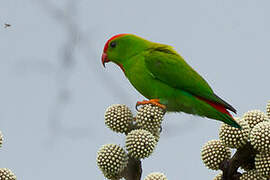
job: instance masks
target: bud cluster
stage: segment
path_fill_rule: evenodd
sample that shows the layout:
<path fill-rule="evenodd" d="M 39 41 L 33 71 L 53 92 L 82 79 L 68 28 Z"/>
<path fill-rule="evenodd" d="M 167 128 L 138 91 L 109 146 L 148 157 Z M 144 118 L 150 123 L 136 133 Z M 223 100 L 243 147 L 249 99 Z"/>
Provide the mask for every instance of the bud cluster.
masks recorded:
<path fill-rule="evenodd" d="M 0 168 L 0 180 L 16 180 L 16 176 L 15 175 L 10 169 L 6 168 Z M 1 131 L 0 132 L 0 147 L 2 146 L 3 140 L 3 135 Z"/>
<path fill-rule="evenodd" d="M 131 111 L 126 105 L 115 104 L 107 108 L 105 112 L 105 123 L 108 128 L 113 131 L 119 133 L 125 134 L 125 148 L 119 147 L 121 146 L 115 144 L 111 144 L 103 145 L 99 150 L 97 154 L 97 164 L 100 169 L 106 178 L 114 180 L 119 179 L 123 176 L 123 172 L 128 166 L 129 159 L 131 158 L 139 160 L 149 157 L 153 152 L 159 140 L 159 139 L 163 117 L 165 113 L 164 110 L 159 107 L 149 104 L 143 105 L 138 111 L 138 112 L 134 118 Z M 167 180 L 164 174 L 160 173 L 150 173 L 144 180 Z"/>
<path fill-rule="evenodd" d="M 245 170 L 239 178 L 241 180 L 265 180 L 270 179 L 270 113 L 270 101 L 269 101 L 266 109 L 266 113 L 259 110 L 252 110 L 247 112 L 240 118 L 234 118 L 241 127 L 241 129 L 234 128 L 224 123 L 221 126 L 219 132 L 219 140 L 212 140 L 206 143 L 202 148 L 201 156 L 204 163 L 206 167 L 210 169 L 217 170 L 221 169 L 222 163 L 229 162 L 231 156 L 231 152 L 230 148 L 236 149 L 236 153 L 242 152 L 245 148 L 250 146 L 250 152 L 254 152 L 250 155 L 249 161 L 242 161 L 247 163 L 245 164 L 241 164 L 241 168 Z M 222 179 L 222 173 L 214 178 L 216 180 Z"/>
<path fill-rule="evenodd" d="M 152 172 L 154 173 L 150 173 L 150 174 L 146 176 L 144 180 L 167 180 L 166 176 L 162 173 L 158 172 Z"/>

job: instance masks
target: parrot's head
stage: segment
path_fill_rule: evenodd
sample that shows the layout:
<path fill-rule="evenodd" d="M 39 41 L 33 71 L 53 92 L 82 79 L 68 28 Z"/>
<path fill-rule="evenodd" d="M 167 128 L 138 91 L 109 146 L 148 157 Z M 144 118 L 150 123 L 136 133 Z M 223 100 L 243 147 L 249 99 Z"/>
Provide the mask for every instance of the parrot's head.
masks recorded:
<path fill-rule="evenodd" d="M 131 57 L 141 52 L 149 47 L 151 43 L 148 41 L 132 34 L 119 34 L 110 38 L 106 43 L 103 50 L 102 57 L 102 63 L 105 68 L 105 63 L 109 62 L 113 62 L 120 66 L 123 71 L 125 72 L 124 66 L 130 58 Z"/>

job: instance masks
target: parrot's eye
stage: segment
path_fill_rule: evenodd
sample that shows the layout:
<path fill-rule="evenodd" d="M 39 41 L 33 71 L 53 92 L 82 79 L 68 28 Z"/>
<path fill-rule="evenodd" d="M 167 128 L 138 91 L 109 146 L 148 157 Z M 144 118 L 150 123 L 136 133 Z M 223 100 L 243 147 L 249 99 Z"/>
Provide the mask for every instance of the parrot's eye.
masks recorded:
<path fill-rule="evenodd" d="M 116 42 L 114 41 L 110 43 L 110 47 L 112 48 L 116 47 Z"/>

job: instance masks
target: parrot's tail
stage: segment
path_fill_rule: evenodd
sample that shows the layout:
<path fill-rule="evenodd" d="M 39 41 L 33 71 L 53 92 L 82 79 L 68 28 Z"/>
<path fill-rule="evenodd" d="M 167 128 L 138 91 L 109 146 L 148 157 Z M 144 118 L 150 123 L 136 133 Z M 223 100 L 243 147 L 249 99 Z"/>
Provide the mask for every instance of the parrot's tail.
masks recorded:
<path fill-rule="evenodd" d="M 222 113 L 222 117 L 224 118 L 224 122 L 228 124 L 233 127 L 237 128 L 242 129 L 240 125 L 235 121 L 233 117 L 223 105 L 213 102 L 203 98 L 197 96 L 197 98 L 205 102 L 214 108 L 218 111 Z"/>

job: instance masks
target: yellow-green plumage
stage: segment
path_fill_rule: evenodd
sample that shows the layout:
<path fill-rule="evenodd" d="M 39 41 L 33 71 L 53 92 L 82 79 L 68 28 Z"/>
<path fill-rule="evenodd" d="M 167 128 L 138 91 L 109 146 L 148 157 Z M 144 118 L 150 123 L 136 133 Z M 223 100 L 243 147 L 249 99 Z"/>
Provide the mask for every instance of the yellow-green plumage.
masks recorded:
<path fill-rule="evenodd" d="M 128 34 L 121 34 L 123 35 L 118 35 L 108 40 L 104 48 L 104 53 L 107 59 L 119 65 L 123 70 L 126 76 L 134 87 L 144 96 L 149 99 L 159 99 L 161 104 L 165 105 L 167 107 L 167 111 L 178 112 L 184 112 L 222 121 L 234 127 L 241 128 L 230 115 L 226 109 L 236 112 L 234 108 L 217 96 L 205 80 L 185 62 L 183 58 L 170 46 L 151 42 L 134 35 Z"/>

